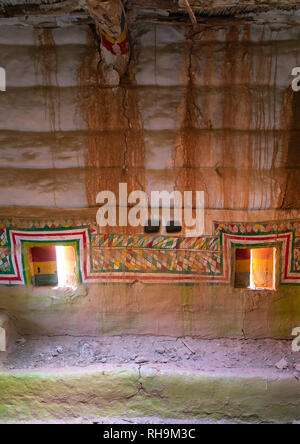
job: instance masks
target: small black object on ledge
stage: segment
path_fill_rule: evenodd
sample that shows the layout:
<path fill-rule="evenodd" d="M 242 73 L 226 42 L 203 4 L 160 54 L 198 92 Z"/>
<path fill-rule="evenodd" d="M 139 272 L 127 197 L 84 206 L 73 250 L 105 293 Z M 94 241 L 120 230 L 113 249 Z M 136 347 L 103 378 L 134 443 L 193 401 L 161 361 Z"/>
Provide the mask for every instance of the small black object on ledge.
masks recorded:
<path fill-rule="evenodd" d="M 167 233 L 178 233 L 182 231 L 182 226 L 180 222 L 175 220 L 176 221 L 172 220 L 168 222 L 166 228 Z"/>
<path fill-rule="evenodd" d="M 155 220 L 149 219 L 145 225 L 144 228 L 145 233 L 151 234 L 155 233 L 159 233 L 161 224 L 160 220 Z"/>

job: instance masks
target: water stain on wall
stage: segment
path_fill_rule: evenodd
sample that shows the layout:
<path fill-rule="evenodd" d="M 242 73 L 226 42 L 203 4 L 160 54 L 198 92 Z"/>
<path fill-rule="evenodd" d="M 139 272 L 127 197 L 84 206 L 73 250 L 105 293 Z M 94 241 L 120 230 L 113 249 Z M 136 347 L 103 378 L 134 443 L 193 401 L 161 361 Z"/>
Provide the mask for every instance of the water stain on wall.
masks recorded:
<path fill-rule="evenodd" d="M 49 120 L 50 124 L 50 133 L 48 138 L 52 157 L 52 182 L 54 206 L 57 206 L 56 201 L 56 195 L 57 183 L 55 159 L 58 145 L 56 136 L 57 132 L 61 130 L 61 103 L 60 90 L 58 78 L 58 58 L 55 41 L 54 40 L 52 30 L 49 28 L 37 28 L 33 30 L 34 41 L 37 48 L 35 63 L 34 67 L 36 79 L 38 84 L 40 76 L 42 80 L 44 103 L 45 120 Z"/>
<path fill-rule="evenodd" d="M 58 76 L 58 57 L 56 49 L 56 45 L 53 36 L 52 30 L 48 28 L 43 28 L 41 29 L 34 29 L 34 41 L 39 50 L 36 52 L 35 69 L 35 73 L 38 85 L 38 78 L 41 77 L 43 86 L 45 117 L 48 117 L 50 121 L 52 131 L 60 130 L 61 126 L 60 116 L 61 117 L 60 109 L 61 103 Z"/>
<path fill-rule="evenodd" d="M 184 104 L 184 113 L 180 133 L 180 142 L 174 152 L 174 164 L 177 169 L 177 188 L 184 190 L 205 190 L 205 207 L 217 209 L 229 209 L 258 210 L 296 207 L 288 203 L 290 199 L 286 196 L 282 207 L 287 172 L 281 159 L 287 158 L 287 163 L 295 165 L 298 126 L 297 117 L 289 117 L 299 115 L 297 97 L 291 100 L 289 93 L 283 92 L 278 82 L 279 76 L 279 67 L 280 43 L 276 39 L 276 32 L 262 25 L 259 31 L 250 24 L 239 24 L 226 27 L 214 25 L 210 27 L 201 26 L 197 32 L 187 31 L 186 42 L 187 59 L 185 64 L 189 80 L 185 91 Z M 296 171 L 289 171 L 290 194 L 296 185 Z"/>
<path fill-rule="evenodd" d="M 300 184 L 300 177 L 298 169 L 300 165 L 299 154 L 299 142 L 300 120 L 300 93 L 294 92 L 290 92 L 291 100 L 291 116 L 287 157 L 286 163 L 287 177 L 287 184 L 285 193 L 282 204 L 282 209 L 295 209 L 300 208 L 300 198 L 299 194 Z"/>
<path fill-rule="evenodd" d="M 195 74 L 193 70 L 193 59 L 195 56 L 194 49 L 195 43 L 194 36 L 190 35 L 191 30 L 187 27 L 186 34 L 186 44 L 185 59 L 183 63 L 186 73 L 187 83 L 182 101 L 182 105 L 179 111 L 181 120 L 181 127 L 179 133 L 178 145 L 175 147 L 173 160 L 176 171 L 175 189 L 182 192 L 190 190 L 203 190 L 207 191 L 205 182 L 200 170 L 194 168 L 199 162 L 198 157 L 200 153 L 199 142 L 199 133 L 194 129 L 201 127 L 206 129 L 210 129 L 211 122 L 207 118 L 201 107 L 197 102 L 197 88 L 195 84 Z"/>
<path fill-rule="evenodd" d="M 79 93 L 78 98 L 78 110 L 87 127 L 87 144 L 85 158 L 86 180 L 86 194 L 89 207 L 96 207 L 96 198 L 99 192 L 105 190 L 113 191 L 118 197 L 118 187 L 121 182 L 128 183 L 128 192 L 138 189 L 145 190 L 145 153 L 143 127 L 138 107 L 138 93 L 133 73 L 133 58 L 129 67 L 128 73 L 122 79 L 120 86 L 115 88 L 109 88 L 104 86 L 98 66 L 100 62 L 96 37 L 92 28 L 87 32 L 88 47 L 78 72 Z"/>

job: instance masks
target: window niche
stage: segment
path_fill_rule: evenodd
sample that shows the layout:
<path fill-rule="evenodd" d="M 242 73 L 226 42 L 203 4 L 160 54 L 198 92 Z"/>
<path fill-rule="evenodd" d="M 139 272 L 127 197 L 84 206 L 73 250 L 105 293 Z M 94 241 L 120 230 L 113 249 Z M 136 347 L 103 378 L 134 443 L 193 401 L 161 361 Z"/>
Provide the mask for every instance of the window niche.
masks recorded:
<path fill-rule="evenodd" d="M 75 251 L 72 246 L 54 245 L 49 246 L 35 246 L 29 249 L 29 253 L 31 280 L 32 285 L 39 287 L 66 288 L 77 288 L 76 267 L 76 260 Z"/>
<path fill-rule="evenodd" d="M 237 248 L 235 251 L 235 288 L 247 288 L 251 290 L 276 290 L 276 267 L 277 249 L 274 247 L 269 248 L 262 247 L 264 248 Z"/>

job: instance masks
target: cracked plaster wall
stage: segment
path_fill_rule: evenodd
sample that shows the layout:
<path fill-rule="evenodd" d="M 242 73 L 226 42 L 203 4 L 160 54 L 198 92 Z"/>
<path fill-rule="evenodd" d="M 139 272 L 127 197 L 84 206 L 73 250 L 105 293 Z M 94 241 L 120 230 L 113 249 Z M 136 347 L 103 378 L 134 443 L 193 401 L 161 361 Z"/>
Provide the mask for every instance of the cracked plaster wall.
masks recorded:
<path fill-rule="evenodd" d="M 297 147 L 299 95 L 291 91 L 291 69 L 299 64 L 299 28 L 286 26 L 237 24 L 229 26 L 203 26 L 191 37 L 186 27 L 149 24 L 135 25 L 132 31 L 133 55 L 128 74 L 117 89 L 104 88 L 97 74 L 98 53 L 92 32 L 86 27 L 37 30 L 3 27 L 0 32 L 1 64 L 7 71 L 7 92 L 0 96 L 1 118 L 0 123 L 1 187 L 0 206 L 35 206 L 65 208 L 95 207 L 96 194 L 103 189 L 115 190 L 120 181 L 129 182 L 129 189 L 162 190 L 204 190 L 207 210 L 220 210 L 270 210 L 299 208 L 298 198 L 293 191 L 299 184 Z"/>
<path fill-rule="evenodd" d="M 104 88 L 97 73 L 98 51 L 91 28 L 82 26 L 51 30 L 4 27 L 0 28 L 0 65 L 7 69 L 7 92 L 0 95 L 0 204 L 2 213 L 49 216 L 55 208 L 61 214 L 73 207 L 79 215 L 95 210 L 96 195 L 99 191 L 108 189 L 116 192 L 119 182 L 129 182 L 128 190 L 204 190 L 206 205 L 206 233 L 211 233 L 211 220 L 267 220 L 299 217 L 299 163 L 297 142 L 299 130 L 298 115 L 300 96 L 291 91 L 291 69 L 299 64 L 299 27 L 284 25 L 259 25 L 238 23 L 228 26 L 212 22 L 192 35 L 187 27 L 156 24 L 135 24 L 131 32 L 133 54 L 128 72 L 117 89 Z M 219 287 L 196 286 L 191 290 L 174 286 L 147 287 L 138 295 L 125 286 L 94 286 L 86 288 L 85 296 L 54 298 L 42 295 L 36 290 L 1 288 L 1 307 L 11 311 L 20 330 L 30 333 L 45 332 L 107 334 L 123 333 L 215 336 L 288 338 L 292 329 L 299 323 L 299 290 L 292 287 L 250 296 L 242 291 Z"/>

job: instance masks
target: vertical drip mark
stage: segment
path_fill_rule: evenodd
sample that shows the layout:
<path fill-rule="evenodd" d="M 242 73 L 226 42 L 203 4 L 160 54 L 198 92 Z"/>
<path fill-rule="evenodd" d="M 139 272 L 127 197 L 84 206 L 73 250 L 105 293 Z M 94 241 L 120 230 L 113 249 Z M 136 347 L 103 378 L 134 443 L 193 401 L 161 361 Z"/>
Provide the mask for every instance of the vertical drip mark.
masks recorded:
<path fill-rule="evenodd" d="M 289 138 L 287 152 L 286 168 L 287 170 L 286 189 L 283 197 L 281 209 L 300 209 L 300 199 L 298 191 L 300 188 L 300 179 L 299 168 L 300 164 L 299 159 L 299 145 L 300 123 L 299 119 L 300 111 L 300 93 L 289 91 L 290 95 L 290 106 L 291 114 L 289 126 Z"/>
<path fill-rule="evenodd" d="M 196 41 L 202 37 L 202 32 L 193 33 L 188 26 L 185 37 L 185 77 L 186 83 L 181 111 L 183 115 L 180 129 L 178 146 L 174 149 L 174 164 L 176 168 L 176 175 L 175 184 L 176 188 L 183 192 L 187 190 L 203 190 L 207 193 L 207 188 L 204 177 L 200 170 L 194 167 L 199 164 L 199 158 L 197 155 L 197 147 L 199 147 L 199 138 L 196 131 L 197 128 L 205 130 L 211 129 L 211 122 L 206 117 L 203 111 L 203 101 L 199 104 L 194 77 L 194 52 Z"/>
<path fill-rule="evenodd" d="M 272 65 L 274 65 L 273 84 L 273 123 L 272 127 L 273 133 L 273 137 L 272 158 L 270 167 L 271 169 L 272 184 L 271 193 L 271 199 L 276 205 L 277 195 L 278 183 L 276 179 L 276 167 L 279 148 L 277 128 L 277 97 L 278 91 L 277 87 L 278 67 L 278 48 L 276 44 L 275 49 L 275 57 L 272 52 Z M 270 156 L 269 149 L 269 144 L 268 147 L 268 156 Z M 274 57 L 275 59 L 273 62 Z"/>
<path fill-rule="evenodd" d="M 154 67 L 155 71 L 155 84 L 157 87 L 157 25 L 154 25 L 154 40 L 155 38 L 154 47 L 154 55 L 155 63 Z"/>
<path fill-rule="evenodd" d="M 128 182 L 128 190 L 137 189 L 137 185 L 142 186 L 145 180 L 144 173 L 145 156 L 143 127 L 138 107 L 138 94 L 134 77 L 134 62 L 132 58 L 127 75 L 123 77 L 120 86 L 116 88 L 106 87 L 101 74 L 97 66 L 99 59 L 97 44 L 92 29 L 87 32 L 88 48 L 82 59 L 78 74 L 79 93 L 77 102 L 78 110 L 86 126 L 87 142 L 85 156 L 86 182 L 86 194 L 88 206 L 92 208 L 96 206 L 96 197 L 100 191 L 109 190 L 118 195 L 118 187 L 120 182 Z"/>
<path fill-rule="evenodd" d="M 182 335 L 183 337 L 188 336 L 193 336 L 194 323 L 193 308 L 193 296 L 192 289 L 189 285 L 185 285 L 182 289 L 182 295 L 181 299 L 182 309 Z"/>
<path fill-rule="evenodd" d="M 58 76 L 58 57 L 56 49 L 56 46 L 51 29 L 47 28 L 43 29 L 34 29 L 34 39 L 38 48 L 35 63 L 35 74 L 37 82 L 38 83 L 41 76 L 44 100 L 45 119 L 50 121 L 50 132 L 52 133 L 51 142 L 52 171 L 53 185 L 53 196 L 55 208 L 57 207 L 56 196 L 57 180 L 55 158 L 57 148 L 56 145 L 57 139 L 56 135 L 57 131 L 61 131 L 61 100 Z"/>

